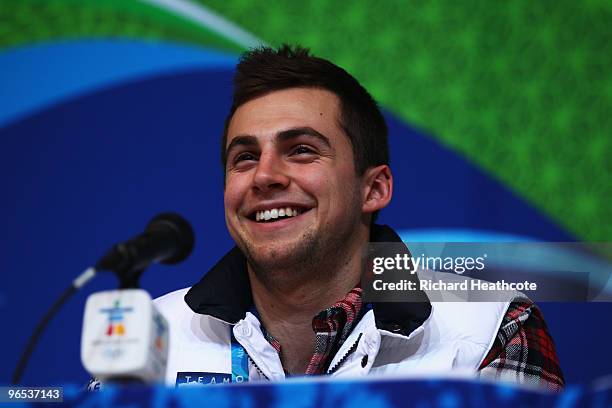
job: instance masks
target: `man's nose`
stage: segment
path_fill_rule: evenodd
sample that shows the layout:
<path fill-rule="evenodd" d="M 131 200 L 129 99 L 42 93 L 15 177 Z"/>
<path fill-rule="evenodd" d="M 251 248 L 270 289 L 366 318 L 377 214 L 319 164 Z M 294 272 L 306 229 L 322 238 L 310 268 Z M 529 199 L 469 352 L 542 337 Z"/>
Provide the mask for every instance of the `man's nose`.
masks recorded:
<path fill-rule="evenodd" d="M 253 179 L 253 185 L 254 189 L 263 192 L 276 189 L 281 190 L 288 186 L 290 179 L 288 176 L 286 166 L 281 157 L 275 153 L 269 152 L 261 155 Z"/>

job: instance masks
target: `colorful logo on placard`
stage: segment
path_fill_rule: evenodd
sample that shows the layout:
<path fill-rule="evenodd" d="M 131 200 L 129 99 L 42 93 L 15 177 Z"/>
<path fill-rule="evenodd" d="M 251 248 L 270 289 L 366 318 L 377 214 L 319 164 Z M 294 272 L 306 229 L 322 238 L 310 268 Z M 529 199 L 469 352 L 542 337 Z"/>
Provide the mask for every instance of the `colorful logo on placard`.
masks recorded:
<path fill-rule="evenodd" d="M 121 307 L 119 300 L 115 300 L 113 308 L 106 308 L 100 309 L 101 314 L 102 313 L 108 314 L 108 325 L 106 331 L 106 336 L 121 336 L 125 335 L 126 331 L 124 319 L 124 314 L 127 313 L 132 312 L 133 308 L 131 307 Z"/>

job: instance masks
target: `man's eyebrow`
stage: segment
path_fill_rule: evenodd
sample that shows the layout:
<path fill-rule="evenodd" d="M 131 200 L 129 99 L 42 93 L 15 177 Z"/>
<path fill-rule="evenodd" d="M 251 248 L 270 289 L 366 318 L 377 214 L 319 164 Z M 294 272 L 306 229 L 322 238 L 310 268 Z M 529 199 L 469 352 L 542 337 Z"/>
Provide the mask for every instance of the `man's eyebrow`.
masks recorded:
<path fill-rule="evenodd" d="M 329 139 L 321 133 L 310 127 L 299 127 L 295 128 L 284 130 L 278 133 L 277 136 L 279 142 L 284 142 L 304 135 L 313 137 L 319 140 L 323 143 L 328 147 L 332 147 L 331 146 Z"/>
<path fill-rule="evenodd" d="M 321 133 L 310 127 L 298 127 L 281 131 L 276 134 L 277 142 L 285 142 L 301 136 L 309 136 L 318 139 L 328 147 L 331 147 L 329 139 Z M 256 137 L 251 135 L 238 135 L 232 139 L 225 152 L 226 158 L 235 147 L 242 146 L 252 147 L 258 145 L 258 141 Z"/>
<path fill-rule="evenodd" d="M 228 146 L 225 152 L 226 157 L 229 155 L 230 151 L 238 146 L 257 146 L 258 142 L 256 136 L 246 135 L 241 135 L 234 137 Z"/>

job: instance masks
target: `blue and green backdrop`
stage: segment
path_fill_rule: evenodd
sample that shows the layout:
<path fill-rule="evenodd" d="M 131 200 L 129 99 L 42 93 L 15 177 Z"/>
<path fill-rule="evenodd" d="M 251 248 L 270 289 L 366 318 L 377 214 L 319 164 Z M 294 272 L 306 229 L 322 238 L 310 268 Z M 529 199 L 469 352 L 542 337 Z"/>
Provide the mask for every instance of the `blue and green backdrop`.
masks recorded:
<path fill-rule="evenodd" d="M 609 241 L 612 234 L 612 161 L 612 78 L 611 3 L 606 1 L 562 2 L 394 1 L 370 2 L 289 1 L 83 0 L 6 0 L 0 3 L 0 170 L 3 185 L 0 308 L 3 327 L 0 382 L 7 383 L 22 348 L 38 319 L 64 287 L 114 242 L 137 234 L 152 215 L 165 210 L 179 211 L 192 221 L 197 234 L 196 250 L 189 260 L 174 268 L 155 266 L 143 277 L 142 286 L 156 296 L 194 283 L 232 244 L 224 226 L 219 141 L 229 104 L 233 69 L 240 51 L 261 44 L 300 43 L 352 72 L 379 101 L 389 122 L 392 164 L 396 182 L 394 201 L 381 215 L 381 221 L 395 226 L 406 240 L 477 241 Z M 542 305 L 569 382 L 585 382 L 609 373 L 609 304 L 547 303 Z M 115 286 L 113 276 L 102 276 L 63 309 L 42 339 L 25 376 L 26 383 L 46 384 L 87 381 L 79 360 L 81 317 L 86 294 Z"/>

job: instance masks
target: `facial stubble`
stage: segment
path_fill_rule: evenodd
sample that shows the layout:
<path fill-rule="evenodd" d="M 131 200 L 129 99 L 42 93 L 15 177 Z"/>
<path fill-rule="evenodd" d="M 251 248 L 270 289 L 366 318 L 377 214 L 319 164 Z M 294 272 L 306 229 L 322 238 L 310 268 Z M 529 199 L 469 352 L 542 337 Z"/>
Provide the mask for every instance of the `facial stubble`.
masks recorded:
<path fill-rule="evenodd" d="M 287 288 L 298 287 L 303 284 L 317 280 L 321 282 L 327 282 L 330 276 L 348 263 L 354 249 L 350 244 L 354 239 L 360 220 L 361 215 L 359 207 L 354 209 L 350 217 L 344 218 L 344 224 L 325 225 L 318 231 L 311 229 L 305 230 L 291 247 L 280 249 L 275 246 L 268 248 L 258 248 L 251 244 L 245 242 L 241 245 L 248 262 L 258 279 L 266 286 L 270 285 L 277 286 L 281 283 Z M 353 192 L 354 200 L 358 198 Z"/>

